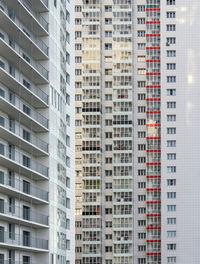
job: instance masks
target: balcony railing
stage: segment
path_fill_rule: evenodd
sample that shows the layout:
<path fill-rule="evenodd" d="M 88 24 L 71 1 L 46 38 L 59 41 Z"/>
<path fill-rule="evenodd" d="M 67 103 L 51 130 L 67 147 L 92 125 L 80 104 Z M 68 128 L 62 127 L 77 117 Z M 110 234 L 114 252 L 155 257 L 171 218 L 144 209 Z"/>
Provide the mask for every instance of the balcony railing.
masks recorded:
<path fill-rule="evenodd" d="M 33 196 L 43 200 L 48 201 L 48 192 L 31 184 L 27 188 L 27 185 L 26 187 L 23 180 L 15 179 L 12 181 L 10 180 L 9 175 L 5 174 L 0 174 L 0 184 L 10 187 L 16 190 L 24 193 L 25 194 Z"/>
<path fill-rule="evenodd" d="M 8 11 L 8 9 L 6 5 L 6 2 L 2 0 L 0 0 L 0 9 L 15 23 L 31 40 L 32 41 L 48 56 L 48 47 L 40 38 L 36 38 L 32 35 L 29 34 L 25 28 L 27 27 L 17 19 L 16 19 L 14 14 L 13 13 Z M 42 2 L 44 1 L 45 3 L 45 0 L 42 0 Z"/>
<path fill-rule="evenodd" d="M 0 124 L 1 127 L 3 127 L 12 133 L 13 133 L 29 143 L 37 147 L 43 151 L 46 151 L 44 152 L 48 153 L 48 144 L 44 141 L 37 137 L 31 133 L 30 132 L 30 136 L 28 138 L 24 136 L 23 135 L 23 128 L 17 124 L 16 123 L 10 124 L 10 120 L 4 117 L 1 117 Z"/>
<path fill-rule="evenodd" d="M 48 33 L 48 22 L 39 14 L 40 13 L 36 14 L 33 9 L 28 3 L 28 1 L 16 0 L 19 2 L 24 6 L 25 6 L 25 7 L 32 15 L 39 23 Z"/>
<path fill-rule="evenodd" d="M 48 119 L 42 115 L 38 112 L 32 109 L 22 102 L 20 98 L 15 94 L 10 92 L 6 89 L 4 89 L 0 88 L 1 91 L 0 96 L 6 100 L 9 103 L 13 105 L 18 109 L 28 116 L 29 116 L 35 120 L 35 121 L 39 123 L 43 126 L 47 128 L 48 128 Z"/>
<path fill-rule="evenodd" d="M 31 209 L 27 211 L 22 207 L 8 204 L 9 203 L 3 203 L 0 208 L 0 214 L 4 214 L 9 217 L 16 217 L 23 220 L 34 222 L 44 225 L 48 225 L 48 216 L 41 214 L 36 211 Z"/>
<path fill-rule="evenodd" d="M 10 45 L 9 40 L 8 38 L 4 38 L 3 41 L 8 45 L 22 58 L 29 64 L 38 72 L 45 78 L 48 80 L 48 71 L 39 63 L 32 58 L 27 57 L 29 56 L 24 56 L 24 51 L 19 45 L 15 44 L 11 44 Z"/>
<path fill-rule="evenodd" d="M 20 165 L 37 172 L 45 176 L 46 177 L 48 177 L 48 167 L 45 166 L 28 157 L 17 151 L 13 149 L 11 151 L 7 146 L 7 149 L 4 145 L 0 150 L 0 156 L 3 156 L 13 161 L 14 162 L 18 163 Z"/>
<path fill-rule="evenodd" d="M 48 240 L 38 238 L 23 234 L 24 235 L 21 235 L 4 231 L 0 231 L 0 244 L 4 243 L 10 245 L 22 247 L 21 246 L 27 247 L 40 249 L 47 250 L 48 250 Z"/>

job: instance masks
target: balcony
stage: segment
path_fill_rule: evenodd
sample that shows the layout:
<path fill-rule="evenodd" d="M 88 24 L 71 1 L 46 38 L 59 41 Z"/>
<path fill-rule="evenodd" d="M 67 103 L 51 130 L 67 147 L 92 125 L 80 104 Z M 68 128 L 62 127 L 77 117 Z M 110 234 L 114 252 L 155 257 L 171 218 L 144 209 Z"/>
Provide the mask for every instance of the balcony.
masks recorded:
<path fill-rule="evenodd" d="M 13 63 L 11 64 L 17 68 L 18 68 L 19 64 L 21 65 L 21 69 L 22 73 L 30 79 L 33 79 L 35 83 L 39 84 L 43 84 L 48 83 L 48 76 L 49 72 L 38 62 L 32 58 L 28 55 L 26 55 L 26 52 L 19 46 L 13 41 L 12 44 L 6 37 L 6 35 L 2 35 L 0 39 L 0 46 L 1 56 L 5 56 L 6 53 L 6 58 L 9 62 Z"/>
<path fill-rule="evenodd" d="M 11 248 L 9 247 L 16 248 L 21 248 L 24 250 L 42 251 L 48 252 L 48 240 L 38 238 L 23 234 L 24 235 L 21 235 L 4 231 L 3 232 L 1 227 L 0 232 L 0 247 L 7 248 Z M 31 234 L 28 232 L 27 232 L 27 233 Z"/>
<path fill-rule="evenodd" d="M 41 131 L 46 132 L 48 129 L 48 119 L 22 102 L 22 100 L 15 94 L 11 92 L 6 89 L 0 87 L 0 109 L 3 111 L 7 110 L 7 114 L 8 114 L 18 121 L 19 117 L 19 113 L 20 114 L 22 115 L 21 122 L 26 126 L 30 127 L 31 123 L 30 121 L 32 120 L 32 128 L 34 131 L 43 132 Z"/>
<path fill-rule="evenodd" d="M 15 122 L 4 117 L 0 116 L 0 130 L 1 138 L 2 138 L 10 143 L 14 145 L 18 144 L 20 139 L 21 144 L 21 148 L 32 155 L 37 156 L 41 156 L 48 155 L 48 144 L 32 133 L 25 130 L 19 125 Z M 27 131 L 26 132 L 26 133 L 23 132 Z"/>
<path fill-rule="evenodd" d="M 40 38 L 36 38 L 33 33 L 29 31 L 23 23 L 17 19 L 16 18 L 14 12 L 8 10 L 6 6 L 6 2 L 1 0 L 0 1 L 0 21 L 1 27 L 5 29 L 8 34 L 13 36 L 14 39 L 18 39 L 19 35 L 19 30 L 20 32 L 22 47 L 26 50 L 32 43 L 32 54 L 33 52 L 35 58 L 40 59 L 47 59 L 48 57 L 48 47 Z M 33 2 L 37 2 L 39 1 L 35 1 Z"/>
<path fill-rule="evenodd" d="M 26 210 L 22 207 L 13 205 L 9 205 L 8 203 L 2 203 L 0 209 L 0 213 L 1 219 L 4 219 L 10 221 L 19 221 L 26 225 L 27 225 L 28 221 L 31 225 L 32 226 L 41 228 L 41 224 L 43 226 L 48 226 L 48 216 L 41 214 L 36 211 L 33 210 L 28 207 L 27 206 L 28 210 Z"/>
<path fill-rule="evenodd" d="M 6 167 L 12 169 L 17 172 L 19 171 L 19 165 L 21 169 L 21 173 L 28 176 L 32 176 L 31 175 L 35 177 L 35 180 L 40 180 L 48 177 L 48 167 L 47 167 L 28 157 L 20 152 L 16 151 L 14 148 L 10 149 L 7 147 L 1 144 L 0 147 L 0 157 L 1 165 Z"/>
<path fill-rule="evenodd" d="M 48 201 L 48 192 L 30 183 L 31 184 L 27 186 L 27 182 L 16 178 L 12 181 L 10 179 L 8 174 L 4 174 L 0 173 L 0 185 L 2 189 L 1 192 L 7 194 L 11 194 L 17 198 L 19 197 L 19 191 L 20 193 L 21 199 L 22 199 L 26 201 L 30 201 L 30 196 L 31 196 L 33 203 L 38 204 L 43 203 L 47 203 Z"/>
<path fill-rule="evenodd" d="M 35 107 L 42 108 L 46 107 L 49 103 L 49 96 L 39 88 L 35 86 L 31 83 L 29 82 L 21 75 L 22 78 L 19 78 L 19 76 L 13 75 L 10 73 L 8 67 L 3 67 L 3 64 L 0 68 L 0 76 L 1 80 L 5 85 L 11 89 L 23 99 L 28 102 L 31 101 L 32 105 Z M 19 87 L 19 89 L 15 89 L 15 87 Z"/>

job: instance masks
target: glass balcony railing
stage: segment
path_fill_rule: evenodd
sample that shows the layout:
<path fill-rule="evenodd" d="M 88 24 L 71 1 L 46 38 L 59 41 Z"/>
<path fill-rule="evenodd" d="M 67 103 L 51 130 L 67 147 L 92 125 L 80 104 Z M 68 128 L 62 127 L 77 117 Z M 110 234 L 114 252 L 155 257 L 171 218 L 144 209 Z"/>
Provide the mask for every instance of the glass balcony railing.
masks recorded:
<path fill-rule="evenodd" d="M 46 201 L 48 201 L 48 192 L 38 187 L 31 184 L 27 186 L 27 182 L 16 178 L 13 180 L 10 179 L 9 175 L 0 173 L 0 184 L 1 184 L 8 187 L 20 192 L 22 192 L 26 195 L 30 195 L 43 200 Z"/>
<path fill-rule="evenodd" d="M 47 143 L 31 133 L 30 132 L 27 136 L 27 130 L 26 132 L 26 136 L 24 133 L 25 130 L 19 125 L 12 121 L 4 117 L 1 117 L 0 115 L 0 126 L 5 128 L 6 130 L 10 131 L 10 132 L 15 134 L 15 135 L 20 137 L 28 143 L 29 143 L 48 153 L 48 145 Z"/>
<path fill-rule="evenodd" d="M 12 104 L 13 105 L 18 109 L 23 112 L 27 115 L 34 119 L 35 121 L 39 123 L 43 126 L 47 128 L 48 128 L 48 119 L 46 118 L 38 112 L 32 109 L 22 102 L 20 98 L 15 94 L 11 92 L 6 89 L 2 89 L 0 86 L 0 96 L 6 100 L 7 102 Z"/>
<path fill-rule="evenodd" d="M 32 41 L 48 56 L 48 46 L 39 38 L 34 37 L 31 33 L 31 36 L 26 29 L 26 26 L 17 19 L 16 18 L 14 12 L 10 11 L 10 9 L 8 9 L 5 1 L 1 0 L 0 1 L 0 9 L 19 27 L 26 35 Z M 42 2 L 44 1 L 45 3 L 45 0 L 42 0 Z"/>
<path fill-rule="evenodd" d="M 18 164 L 36 172 L 43 175 L 43 176 L 48 177 L 48 167 L 45 166 L 30 158 L 20 152 L 0 144 L 0 156 L 3 156 Z"/>
<path fill-rule="evenodd" d="M 4 37 L 2 33 L 3 38 L 2 36 L 1 39 L 8 45 L 22 58 L 29 64 L 38 72 L 46 79 L 48 80 L 48 71 L 39 63 L 32 58 L 28 57 L 24 52 L 24 50 L 18 45 L 14 43 L 16 42 L 9 42 L 9 38 Z"/>
<path fill-rule="evenodd" d="M 8 217 L 13 217 L 21 219 L 26 221 L 35 222 L 44 225 L 48 225 L 48 216 L 41 214 L 36 211 L 31 209 L 28 207 L 22 207 L 14 205 L 11 205 L 7 203 L 2 203 L 0 209 L 0 214 L 4 214 Z"/>
<path fill-rule="evenodd" d="M 28 234 L 25 234 L 21 235 L 0 230 L 0 243 L 4 243 L 10 245 L 21 247 L 21 246 L 40 249 L 47 250 L 48 250 L 48 240 L 38 238 L 31 236 L 29 232 L 25 232 Z"/>

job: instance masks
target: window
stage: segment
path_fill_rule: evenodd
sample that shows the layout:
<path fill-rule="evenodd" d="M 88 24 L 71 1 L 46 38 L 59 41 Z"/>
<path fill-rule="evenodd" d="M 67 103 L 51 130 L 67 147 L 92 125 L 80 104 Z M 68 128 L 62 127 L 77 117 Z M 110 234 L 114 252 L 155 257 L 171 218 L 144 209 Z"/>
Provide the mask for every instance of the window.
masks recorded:
<path fill-rule="evenodd" d="M 176 257 L 167 257 L 167 262 L 170 263 L 176 263 Z"/>
<path fill-rule="evenodd" d="M 176 154 L 174 153 L 168 153 L 167 155 L 167 159 L 170 160 L 176 160 Z"/>
<path fill-rule="evenodd" d="M 137 11 L 140 12 L 145 12 L 145 5 L 138 5 L 137 7 Z"/>
<path fill-rule="evenodd" d="M 176 57 L 176 51 L 174 50 L 168 50 L 167 53 L 167 57 Z"/>
<path fill-rule="evenodd" d="M 111 221 L 107 221 L 105 222 L 106 228 L 108 228 L 112 227 L 112 222 Z"/>
<path fill-rule="evenodd" d="M 108 24 L 112 24 L 112 19 L 110 18 L 106 18 L 105 20 L 105 24 L 108 25 Z"/>
<path fill-rule="evenodd" d="M 176 64 L 174 63 L 167 63 L 167 70 L 176 70 Z"/>
<path fill-rule="evenodd" d="M 139 75 L 145 75 L 146 73 L 146 69 L 144 68 L 138 68 L 137 73 Z"/>
<path fill-rule="evenodd" d="M 105 196 L 106 203 L 107 202 L 111 202 L 112 200 L 112 196 Z"/>
<path fill-rule="evenodd" d="M 170 237 L 176 237 L 176 231 L 167 231 L 167 236 Z"/>
<path fill-rule="evenodd" d="M 82 36 L 82 32 L 80 31 L 75 31 L 75 40 L 77 38 L 81 38 Z"/>
<path fill-rule="evenodd" d="M 66 158 L 66 163 L 67 167 L 70 167 L 70 157 L 68 155 Z"/>
<path fill-rule="evenodd" d="M 170 186 L 176 186 L 176 179 L 167 179 L 167 185 Z"/>
<path fill-rule="evenodd" d="M 138 50 L 145 50 L 145 45 L 146 47 L 145 43 L 139 43 L 137 44 L 138 46 Z"/>
<path fill-rule="evenodd" d="M 171 225 L 172 224 L 176 224 L 176 218 L 167 218 L 167 224 Z"/>
<path fill-rule="evenodd" d="M 105 50 L 112 50 L 112 44 L 110 43 L 106 43 L 105 46 Z"/>
<path fill-rule="evenodd" d="M 75 63 L 81 63 L 82 61 L 82 57 L 76 56 L 75 59 Z"/>
<path fill-rule="evenodd" d="M 112 12 L 112 6 L 105 6 L 105 12 Z"/>
<path fill-rule="evenodd" d="M 105 252 L 112 252 L 112 246 L 106 246 L 105 248 Z"/>
<path fill-rule="evenodd" d="M 111 214 L 112 214 L 112 208 L 105 208 L 105 214 L 108 214 L 106 215 Z"/>
<path fill-rule="evenodd" d="M 143 125 L 141 126 L 146 125 L 146 119 L 138 119 L 138 125 Z"/>
<path fill-rule="evenodd" d="M 31 109 L 29 107 L 24 104 L 23 105 L 23 112 L 30 116 L 31 114 Z"/>
<path fill-rule="evenodd" d="M 23 130 L 23 139 L 25 139 L 25 140 L 30 142 L 30 132 L 29 132 L 24 129 Z"/>
<path fill-rule="evenodd" d="M 23 192 L 29 194 L 30 194 L 30 182 L 23 180 Z"/>
<path fill-rule="evenodd" d="M 30 164 L 31 162 L 30 158 L 24 155 L 23 156 L 23 165 L 29 168 L 30 168 Z"/>
<path fill-rule="evenodd" d="M 138 214 L 146 214 L 146 208 L 144 207 L 139 207 L 138 210 Z"/>
<path fill-rule="evenodd" d="M 68 134 L 66 137 L 66 144 L 69 148 L 70 146 L 70 136 Z"/>
<path fill-rule="evenodd" d="M 174 140 L 171 140 L 167 141 L 167 147 L 176 147 L 176 141 Z M 170 134 L 169 132 L 168 134 Z"/>
<path fill-rule="evenodd" d="M 138 138 L 145 138 L 146 136 L 146 132 L 142 131 L 140 132 L 138 132 Z"/>
<path fill-rule="evenodd" d="M 138 226 L 146 226 L 146 220 L 138 220 Z"/>
<path fill-rule="evenodd" d="M 138 81 L 138 88 L 145 88 L 146 86 L 146 82 L 144 81 Z"/>
<path fill-rule="evenodd" d="M 138 144 L 138 149 L 139 151 L 143 151 L 146 150 L 146 145 L 144 144 Z"/>
<path fill-rule="evenodd" d="M 112 138 L 112 132 L 106 132 L 105 135 L 106 138 Z"/>
<path fill-rule="evenodd" d="M 82 20 L 78 18 L 76 19 L 75 20 L 75 25 L 81 25 L 82 24 Z"/>
<path fill-rule="evenodd" d="M 138 201 L 146 201 L 146 196 L 144 195 L 138 195 Z"/>
<path fill-rule="evenodd" d="M 70 198 L 66 198 L 66 208 L 70 209 Z"/>
<path fill-rule="evenodd" d="M 167 108 L 176 108 L 176 102 L 167 102 Z"/>
<path fill-rule="evenodd" d="M 176 25 L 174 24 L 169 24 L 167 25 L 166 26 L 166 30 L 169 31 L 176 31 Z"/>
<path fill-rule="evenodd" d="M 170 199 L 175 199 L 176 197 L 176 192 L 167 192 L 167 198 Z"/>
<path fill-rule="evenodd" d="M 138 18 L 137 21 L 138 24 L 145 24 L 145 18 Z"/>
<path fill-rule="evenodd" d="M 138 233 L 138 239 L 145 239 L 146 237 L 146 233 Z"/>
<path fill-rule="evenodd" d="M 137 31 L 138 38 L 139 37 L 145 37 L 145 31 Z"/>
<path fill-rule="evenodd" d="M 30 244 L 31 233 L 27 231 L 23 231 L 23 246 L 28 246 L 29 248 Z"/>
<path fill-rule="evenodd" d="M 138 170 L 138 176 L 146 176 L 146 170 L 145 169 L 142 169 Z"/>
<path fill-rule="evenodd" d="M 176 250 L 176 244 L 167 244 L 167 249 L 170 250 Z"/>
<path fill-rule="evenodd" d="M 167 121 L 176 121 L 176 115 L 167 115 Z"/>
<path fill-rule="evenodd" d="M 176 166 L 168 166 L 167 168 L 167 172 L 170 173 L 176 173 Z"/>
<path fill-rule="evenodd" d="M 176 89 L 167 89 L 167 95 L 170 96 L 175 96 L 176 94 Z"/>
<path fill-rule="evenodd" d="M 112 101 L 112 94 L 106 94 L 105 97 L 105 101 Z"/>
<path fill-rule="evenodd" d="M 140 245 L 139 244 L 138 249 L 139 252 L 146 251 L 146 246 L 144 245 Z"/>
<path fill-rule="evenodd" d="M 167 83 L 175 83 L 176 81 L 176 76 L 167 76 Z"/>
<path fill-rule="evenodd" d="M 82 75 L 82 70 L 80 69 L 76 69 L 75 71 L 75 75 L 78 76 Z"/>
<path fill-rule="evenodd" d="M 174 37 L 167 37 L 166 42 L 168 45 L 171 44 L 176 44 L 176 38 Z"/>
<path fill-rule="evenodd" d="M 174 127 L 171 127 L 167 128 L 167 134 L 176 134 L 176 128 Z"/>
<path fill-rule="evenodd" d="M 112 37 L 112 31 L 105 31 L 105 37 Z"/>
<path fill-rule="evenodd" d="M 105 188 L 108 189 L 112 189 L 112 183 L 105 183 Z"/>
<path fill-rule="evenodd" d="M 146 157 L 138 157 L 138 163 L 146 163 Z"/>
<path fill-rule="evenodd" d="M 166 0 L 166 4 L 169 5 L 175 5 L 175 0 Z"/>
<path fill-rule="evenodd" d="M 167 211 L 169 212 L 176 211 L 176 205 L 167 205 Z"/>
<path fill-rule="evenodd" d="M 144 182 L 138 182 L 138 188 L 141 189 L 146 188 L 146 183 Z"/>
<path fill-rule="evenodd" d="M 146 111 L 146 107 L 144 106 L 138 106 L 138 113 L 145 113 Z"/>
<path fill-rule="evenodd" d="M 70 178 L 68 177 L 66 177 L 66 184 L 67 188 L 70 188 Z"/>
<path fill-rule="evenodd" d="M 66 54 L 66 61 L 68 64 L 69 66 L 70 64 L 70 55 L 67 51 Z"/>
<path fill-rule="evenodd" d="M 167 12 L 166 15 L 167 18 L 176 18 L 176 13 L 174 12 Z"/>
<path fill-rule="evenodd" d="M 69 250 L 70 250 L 70 240 L 66 240 L 66 249 Z"/>
<path fill-rule="evenodd" d="M 106 146 L 106 151 L 112 151 L 112 145 L 106 145 L 105 148 Z"/>
<path fill-rule="evenodd" d="M 28 220 L 30 220 L 30 207 L 26 206 L 23 206 L 23 219 Z"/>
<path fill-rule="evenodd" d="M 82 45 L 80 44 L 75 44 L 75 50 L 81 50 L 82 49 Z"/>

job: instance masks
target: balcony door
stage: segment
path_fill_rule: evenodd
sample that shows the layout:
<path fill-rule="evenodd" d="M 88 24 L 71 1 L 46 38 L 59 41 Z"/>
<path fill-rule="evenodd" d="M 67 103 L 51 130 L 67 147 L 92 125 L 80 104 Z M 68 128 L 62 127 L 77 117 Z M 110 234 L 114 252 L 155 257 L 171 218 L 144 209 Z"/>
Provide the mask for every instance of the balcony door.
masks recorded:
<path fill-rule="evenodd" d="M 4 242 L 5 228 L 2 226 L 0 226 L 0 243 L 3 243 Z"/>

